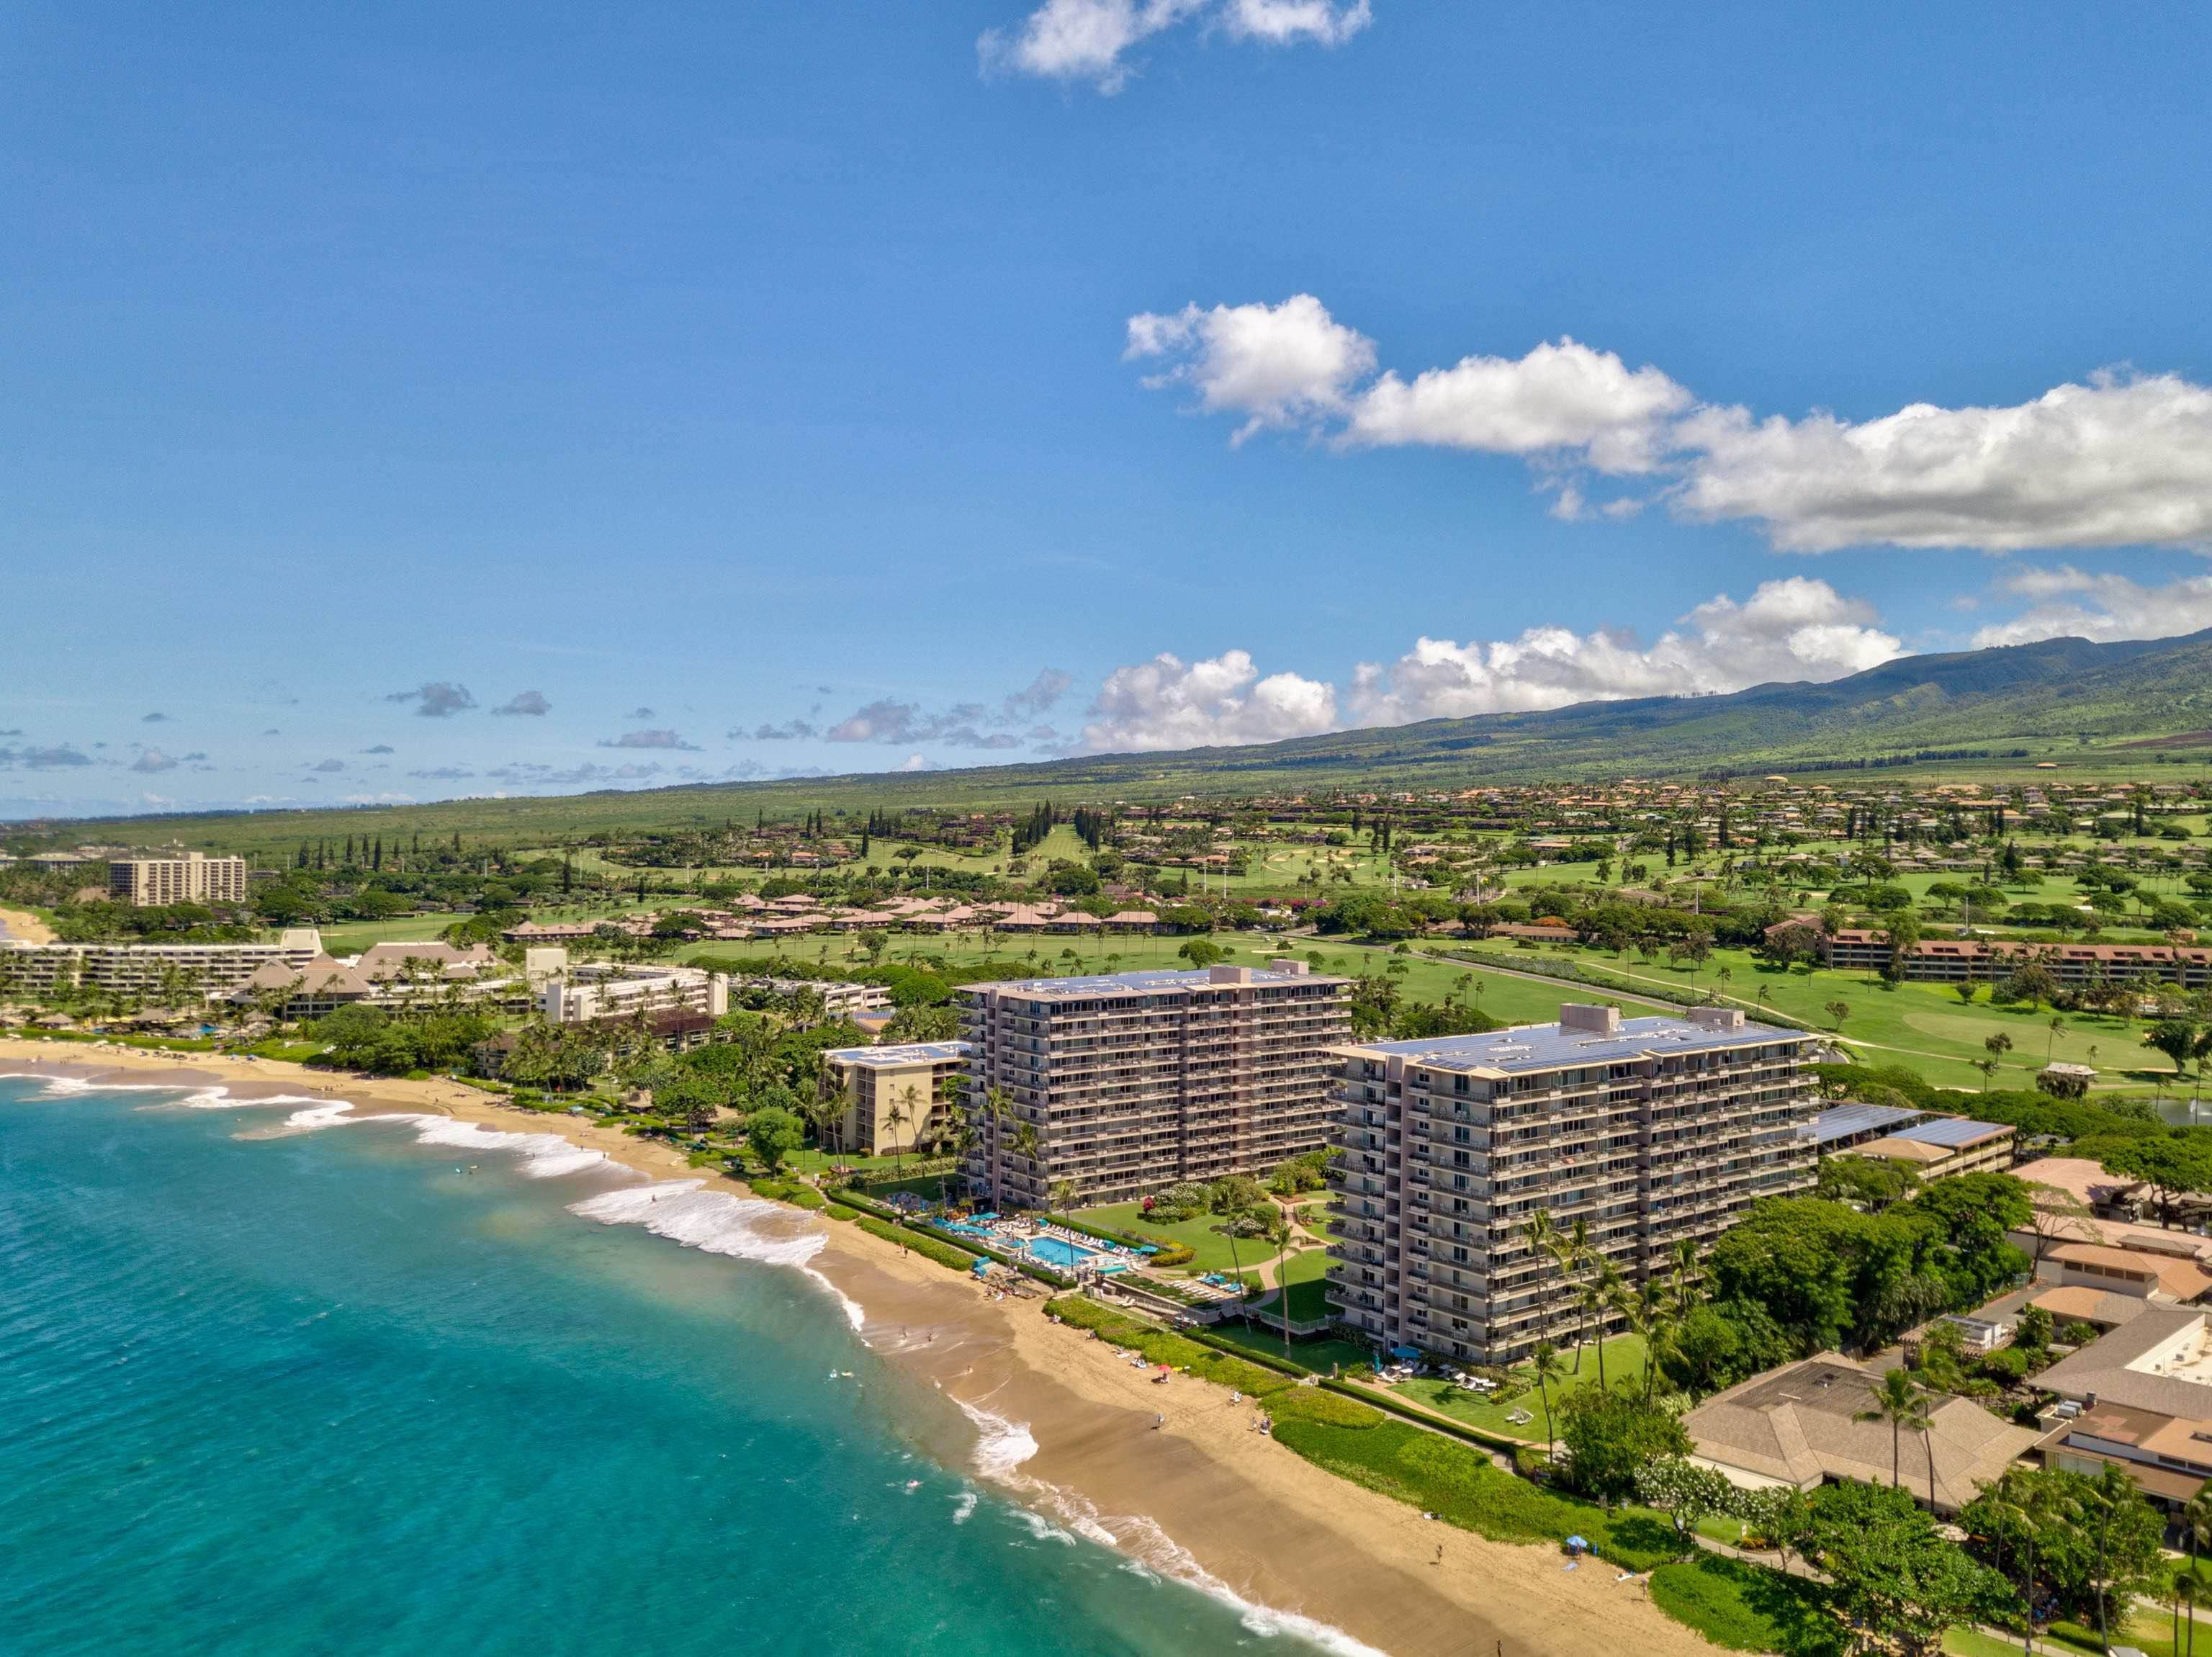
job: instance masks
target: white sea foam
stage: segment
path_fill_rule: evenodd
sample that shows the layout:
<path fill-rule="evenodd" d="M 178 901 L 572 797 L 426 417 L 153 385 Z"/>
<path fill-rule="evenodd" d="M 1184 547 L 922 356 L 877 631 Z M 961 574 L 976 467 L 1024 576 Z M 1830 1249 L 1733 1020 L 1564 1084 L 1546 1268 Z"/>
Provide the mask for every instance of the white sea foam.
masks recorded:
<path fill-rule="evenodd" d="M 577 1146 L 557 1134 L 505 1131 L 438 1114 L 401 1112 L 360 1114 L 350 1101 L 314 1101 L 288 1117 L 283 1127 L 293 1131 L 312 1131 L 367 1122 L 401 1122 L 413 1127 L 419 1142 L 469 1153 L 508 1152 L 522 1156 L 524 1173 L 533 1178 L 562 1177 L 608 1165 L 607 1152 Z"/>
<path fill-rule="evenodd" d="M 1017 1422 L 982 1407 L 956 1398 L 955 1403 L 976 1427 L 981 1436 L 972 1455 L 976 1468 L 983 1476 L 1005 1482 L 1010 1480 L 1016 1469 L 1037 1453 L 1039 1446 L 1025 1423 Z"/>
<path fill-rule="evenodd" d="M 252 1097 L 233 1097 L 224 1087 L 216 1086 L 197 1092 L 177 1102 L 184 1107 L 196 1109 L 224 1109 L 315 1106 L 329 1102 L 318 1095 L 274 1094 Z"/>
<path fill-rule="evenodd" d="M 960 1493 L 956 1499 L 956 1505 L 951 1522 L 957 1525 L 966 1522 L 973 1514 L 978 1504 L 979 1498 L 976 1492 L 969 1490 Z"/>
<path fill-rule="evenodd" d="M 556 1134 L 503 1131 L 441 1116 L 422 1116 L 415 1118 L 418 1139 L 422 1143 L 479 1152 L 498 1150 L 519 1154 L 524 1158 L 523 1173 L 532 1178 L 561 1178 L 606 1164 L 610 1159 L 605 1151 L 580 1147 Z"/>
<path fill-rule="evenodd" d="M 21 1080 L 39 1082 L 44 1095 L 50 1098 L 74 1097 L 89 1093 L 146 1093 L 184 1095 L 161 1102 L 168 1106 L 209 1110 L 296 1106 L 322 1104 L 325 1101 L 314 1095 L 274 1094 L 247 1097 L 233 1095 L 225 1086 L 215 1083 L 186 1090 L 186 1084 L 173 1082 L 128 1082 L 37 1072 L 0 1072 L 0 1080 Z"/>
<path fill-rule="evenodd" d="M 283 1125 L 287 1129 L 304 1132 L 349 1124 L 378 1118 L 356 1115 L 350 1101 L 339 1100 L 321 1103 L 292 1112 Z"/>
<path fill-rule="evenodd" d="M 1146 1516 L 1119 1516 L 1110 1521 L 1120 1546 L 1149 1571 L 1197 1589 L 1237 1611 L 1243 1628 L 1262 1637 L 1294 1636 L 1339 1657 L 1388 1657 L 1386 1654 L 1328 1623 L 1301 1614 L 1253 1603 L 1206 1569 L 1191 1554 Z"/>
<path fill-rule="evenodd" d="M 676 1180 L 609 1191 L 569 1206 L 569 1212 L 606 1224 L 641 1226 L 651 1233 L 705 1252 L 793 1267 L 805 1267 L 826 1244 L 826 1236 L 787 1207 L 769 1201 L 703 1190 L 702 1180 Z"/>
<path fill-rule="evenodd" d="M 857 1335 L 864 1333 L 866 1316 L 864 1308 L 817 1269 L 810 1265 L 803 1268 L 806 1273 L 838 1301 L 854 1332 Z"/>
<path fill-rule="evenodd" d="M 1036 1451 L 1026 1428 L 963 1402 L 962 1408 L 987 1435 L 975 1454 L 979 1468 L 1026 1493 L 1049 1511 L 1049 1517 L 1024 1508 L 1016 1511 L 1036 1538 L 1071 1542 L 1077 1534 L 1121 1553 L 1134 1575 L 1173 1581 L 1197 1590 L 1236 1611 L 1245 1630 L 1261 1637 L 1295 1636 L 1338 1657 L 1389 1657 L 1386 1654 L 1319 1618 L 1253 1602 L 1205 1569 L 1189 1551 L 1168 1535 L 1157 1522 L 1145 1515 L 1102 1515 L 1094 1504 L 1078 1492 L 1038 1481 L 1013 1471 Z M 1028 1447 L 995 1468 L 986 1464 L 986 1451 L 995 1435 L 1017 1435 Z"/>

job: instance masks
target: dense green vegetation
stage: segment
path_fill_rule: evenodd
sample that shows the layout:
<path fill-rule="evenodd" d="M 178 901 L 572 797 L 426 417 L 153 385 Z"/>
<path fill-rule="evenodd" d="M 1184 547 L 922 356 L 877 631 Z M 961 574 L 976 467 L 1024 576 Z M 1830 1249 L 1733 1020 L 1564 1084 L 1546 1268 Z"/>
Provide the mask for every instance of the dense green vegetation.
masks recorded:
<path fill-rule="evenodd" d="M 1725 1557 L 1705 1553 L 1696 1559 L 1663 1564 L 1651 1575 L 1652 1602 L 1672 1618 L 1693 1629 L 1717 1647 L 1748 1652 L 1784 1654 L 1784 1657 L 1844 1657 L 1850 1648 L 1848 1632 L 1828 1610 L 1826 1597 L 1815 1583 Z"/>

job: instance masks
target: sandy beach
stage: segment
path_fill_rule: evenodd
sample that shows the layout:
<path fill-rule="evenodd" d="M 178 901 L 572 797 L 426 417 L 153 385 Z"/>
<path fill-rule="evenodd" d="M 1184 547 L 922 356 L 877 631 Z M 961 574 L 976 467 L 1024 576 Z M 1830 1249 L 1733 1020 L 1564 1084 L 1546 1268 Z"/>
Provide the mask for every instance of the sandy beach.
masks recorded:
<path fill-rule="evenodd" d="M 0 937 L 17 941 L 36 944 L 54 941 L 54 935 L 51 928 L 34 915 L 26 911 L 0 908 Z"/>
<path fill-rule="evenodd" d="M 811 1267 L 865 1310 L 864 1339 L 960 1402 L 985 1433 L 975 1465 L 1055 1525 L 1112 1544 L 1160 1574 L 1199 1582 L 1250 1604 L 1254 1623 L 1298 1629 L 1305 1618 L 1395 1657 L 1534 1657 L 1611 1650 L 1658 1654 L 1711 1653 L 1712 1647 L 1651 1606 L 1644 1586 L 1595 1561 L 1570 1571 L 1554 1550 L 1490 1543 L 1324 1472 L 1251 1429 L 1254 1410 L 1224 1390 L 1187 1377 L 1155 1386 L 1116 1349 L 1042 1317 L 1040 1300 L 991 1299 L 966 1279 L 849 1226 L 817 1221 L 827 1240 Z M 556 1135 L 649 1178 L 700 1179 L 744 1197 L 745 1187 L 690 1167 L 674 1149 L 574 1118 L 508 1110 L 489 1095 L 452 1082 L 343 1078 L 275 1062 L 191 1054 L 179 1057 L 29 1040 L 0 1040 L 0 1072 L 191 1088 L 219 1085 L 242 1102 L 277 1095 L 351 1101 L 358 1113 L 437 1113 L 507 1132 Z"/>

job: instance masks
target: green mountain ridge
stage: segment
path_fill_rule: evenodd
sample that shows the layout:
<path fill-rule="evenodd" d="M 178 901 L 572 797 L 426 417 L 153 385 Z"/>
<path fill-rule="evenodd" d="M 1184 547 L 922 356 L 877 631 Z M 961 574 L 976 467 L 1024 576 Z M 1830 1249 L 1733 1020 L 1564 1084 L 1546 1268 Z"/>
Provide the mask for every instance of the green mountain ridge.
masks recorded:
<path fill-rule="evenodd" d="M 1584 703 L 1540 712 L 1490 714 L 1294 739 L 1269 744 L 1165 752 L 1110 754 L 922 773 L 870 773 L 536 798 L 459 800 L 430 805 L 82 819 L 70 827 L 85 832 L 104 820 L 129 825 L 118 838 L 243 845 L 289 843 L 324 821 L 337 833 L 386 827 L 471 832 L 514 839 L 714 821 L 728 817 L 933 805 L 1004 807 L 1049 796 L 1069 803 L 1364 789 L 1427 789 L 1627 777 L 1663 777 L 1917 763 L 1953 771 L 2019 770 L 2041 759 L 2106 771 L 2146 767 L 2160 746 L 2196 759 L 2212 740 L 2212 629 L 2179 638 L 2100 643 L 2075 637 L 1957 653 L 1911 656 L 1830 683 L 1765 683 L 1729 694 Z"/>

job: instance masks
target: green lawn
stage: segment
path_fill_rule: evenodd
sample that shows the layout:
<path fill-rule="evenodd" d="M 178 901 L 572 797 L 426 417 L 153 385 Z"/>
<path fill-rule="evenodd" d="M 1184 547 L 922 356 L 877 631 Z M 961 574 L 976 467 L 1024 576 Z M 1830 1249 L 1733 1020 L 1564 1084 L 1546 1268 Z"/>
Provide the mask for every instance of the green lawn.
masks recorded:
<path fill-rule="evenodd" d="M 1955 1627 L 1945 1632 L 1942 1649 L 1951 1657 L 2014 1657 L 2021 1648 L 2018 1640 L 2003 1640 L 1975 1629 Z"/>
<path fill-rule="evenodd" d="M 1525 1394 L 1496 1403 L 1461 1391 L 1437 1379 L 1419 1379 L 1399 1384 L 1395 1390 L 1420 1404 L 1484 1431 L 1541 1443 L 1545 1435 L 1542 1399 L 1524 1365 L 1513 1372 L 1513 1378 L 1529 1386 Z M 1624 1333 L 1604 1342 L 1606 1379 L 1610 1385 L 1624 1379 L 1639 1380 L 1644 1371 L 1646 1351 L 1643 1337 Z M 1598 1385 L 1597 1352 L 1594 1346 L 1582 1349 L 1578 1373 L 1573 1354 L 1561 1354 L 1567 1372 L 1551 1387 L 1551 1401 L 1555 1426 L 1562 1401 L 1579 1388 Z M 1534 1417 L 1527 1423 L 1507 1420 L 1510 1413 L 1524 1409 Z"/>
<path fill-rule="evenodd" d="M 1850 1647 L 1849 1632 L 1826 1609 L 1818 1585 L 1764 1568 L 1717 1556 L 1705 1554 L 1695 1559 L 1660 1566 L 1650 1581 L 1652 1601 L 1662 1612 L 1723 1648 L 1757 1653 L 1781 1653 L 1785 1657 L 1842 1657 Z"/>
<path fill-rule="evenodd" d="M 1339 1338 L 1292 1339 L 1286 1352 L 1279 1331 L 1270 1331 L 1267 1327 L 1226 1322 L 1213 1326 L 1210 1332 L 1218 1339 L 1279 1359 L 1287 1356 L 1289 1360 L 1318 1374 L 1328 1374 L 1334 1367 L 1346 1373 L 1368 1369 L 1370 1349 L 1362 1343 Z"/>
<path fill-rule="evenodd" d="M 1288 1290 L 1290 1319 L 1296 1324 L 1328 1318 L 1332 1313 L 1326 1298 L 1325 1285 L 1320 1276 L 1321 1265 L 1316 1264 L 1307 1276 L 1298 1276 L 1295 1270 L 1308 1258 L 1321 1263 L 1325 1258 L 1321 1251 L 1311 1251 L 1306 1255 L 1293 1257 L 1291 1265 L 1293 1270 Z M 1255 1314 L 1261 1318 L 1282 1316 L 1279 1295 L 1272 1292 L 1253 1305 Z"/>
<path fill-rule="evenodd" d="M 1209 1215 L 1173 1224 L 1144 1219 L 1140 1203 L 1124 1203 L 1077 1210 L 1074 1216 L 1096 1225 L 1182 1244 L 1194 1249 L 1194 1259 L 1182 1270 L 1223 1272 L 1251 1268 L 1273 1257 L 1272 1248 L 1263 1239 L 1237 1240 L 1232 1254 L 1231 1240 L 1211 1228 L 1222 1223 L 1218 1216 Z"/>
<path fill-rule="evenodd" d="M 1969 1005 L 1948 985 L 1919 983 L 1887 985 L 1862 973 L 1798 968 L 1784 972 L 1767 966 L 1744 950 L 1722 949 L 1698 969 L 1590 950 L 1553 952 L 1618 977 L 1689 989 L 1713 990 L 1755 1016 L 1764 1004 L 1825 1030 L 1835 1028 L 1827 1004 L 1839 1000 L 1849 1008 L 1840 1032 L 1844 1041 L 1870 1063 L 1904 1063 L 1942 1087 L 1979 1089 L 1983 1080 L 1972 1062 L 1985 1056 L 1984 1041 L 2001 1032 L 2013 1042 L 1991 1086 L 2027 1088 L 2048 1059 L 2094 1064 L 2115 1083 L 2125 1069 L 2160 1073 L 2171 1069 L 2165 1058 L 2141 1045 L 2142 1024 L 2101 1015 L 1993 1006 L 1984 986 Z M 2049 1025 L 2052 1016 L 2063 1016 L 2064 1027 L 2054 1034 Z"/>

